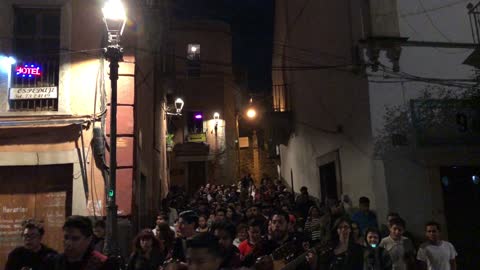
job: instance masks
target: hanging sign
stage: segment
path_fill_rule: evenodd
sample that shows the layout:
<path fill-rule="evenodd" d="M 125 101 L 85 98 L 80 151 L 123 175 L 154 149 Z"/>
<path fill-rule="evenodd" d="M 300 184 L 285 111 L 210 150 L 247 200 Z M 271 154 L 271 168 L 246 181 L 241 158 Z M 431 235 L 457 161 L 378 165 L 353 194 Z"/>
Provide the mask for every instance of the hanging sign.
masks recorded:
<path fill-rule="evenodd" d="M 189 142 L 206 142 L 206 134 L 204 133 L 193 133 L 188 135 L 187 140 Z"/>
<path fill-rule="evenodd" d="M 58 97 L 58 94 L 57 87 L 33 87 L 29 88 L 10 88 L 9 97 L 10 100 L 18 100 L 23 99 L 21 100 L 36 99 L 54 99 Z"/>
<path fill-rule="evenodd" d="M 19 77 L 27 78 L 40 77 L 42 74 L 39 66 L 32 64 L 24 64 L 26 65 L 18 66 L 16 68 L 16 75 Z"/>

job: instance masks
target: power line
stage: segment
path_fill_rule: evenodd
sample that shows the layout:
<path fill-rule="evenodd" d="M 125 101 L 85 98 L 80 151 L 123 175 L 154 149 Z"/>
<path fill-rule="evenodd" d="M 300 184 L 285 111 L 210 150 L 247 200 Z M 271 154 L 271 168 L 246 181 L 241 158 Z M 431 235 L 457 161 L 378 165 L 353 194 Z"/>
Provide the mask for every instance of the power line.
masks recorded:
<path fill-rule="evenodd" d="M 310 2 L 310 0 L 305 0 L 298 14 L 297 14 L 289 28 L 288 30 L 287 28 L 287 34 L 288 36 L 293 29 L 298 21 L 301 17 L 305 11 Z M 288 4 L 287 5 L 286 9 L 288 10 Z M 287 3 L 289 2 L 287 0 L 286 3 Z"/>
<path fill-rule="evenodd" d="M 405 72 L 395 72 L 388 68 L 388 67 L 381 64 L 380 66 L 382 67 L 384 72 L 388 73 L 389 75 L 393 75 L 392 78 L 395 79 L 403 79 L 408 80 L 402 82 L 415 81 L 440 85 L 452 87 L 463 88 L 470 88 L 474 87 L 478 85 L 476 80 L 470 79 L 449 79 L 435 78 L 423 77 L 415 75 L 410 74 Z M 468 84 L 465 82 L 475 82 L 475 84 Z"/>
<path fill-rule="evenodd" d="M 421 40 L 425 41 L 425 40 L 424 36 L 411 25 L 407 18 L 401 18 L 406 24 L 410 30 L 420 37 Z M 453 54 L 451 55 L 458 54 L 462 54 L 468 52 L 466 51 L 470 51 L 470 49 L 466 49 L 459 51 L 454 52 L 446 51 L 443 50 L 435 47 L 432 47 L 432 48 L 441 53 L 446 54 Z"/>
<path fill-rule="evenodd" d="M 421 15 L 427 12 L 431 12 L 455 6 L 464 3 L 471 1 L 469 0 L 460 0 L 451 3 L 435 7 L 428 9 L 424 9 L 421 11 L 413 11 L 400 14 L 399 13 L 399 18 L 404 18 L 417 15 Z M 381 13 L 375 13 L 371 15 L 381 17 L 388 16 L 392 16 L 396 14 L 398 12 L 394 11 L 391 11 L 393 12 Z"/>
<path fill-rule="evenodd" d="M 437 26 L 433 21 L 429 13 L 429 11 L 427 11 L 422 1 L 423 0 L 417 0 L 421 7 L 424 12 L 424 14 L 432 26 L 446 41 L 451 42 L 452 42 L 450 38 L 445 35 Z"/>
<path fill-rule="evenodd" d="M 337 55 L 329 52 L 320 51 L 316 49 L 315 50 L 297 47 L 284 43 L 277 41 L 275 41 L 274 39 L 273 44 L 279 46 L 296 50 L 308 53 L 317 57 L 322 57 L 318 55 L 329 56 L 336 58 L 350 61 L 350 59 L 344 56 Z"/>

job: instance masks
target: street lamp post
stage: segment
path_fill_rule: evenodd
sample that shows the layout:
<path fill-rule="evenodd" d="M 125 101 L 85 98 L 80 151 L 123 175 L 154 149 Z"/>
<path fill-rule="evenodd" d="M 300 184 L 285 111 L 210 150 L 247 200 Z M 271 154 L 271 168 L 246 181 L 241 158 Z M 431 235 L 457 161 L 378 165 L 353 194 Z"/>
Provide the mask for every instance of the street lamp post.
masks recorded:
<path fill-rule="evenodd" d="M 123 60 L 123 50 L 119 43 L 126 21 L 126 13 L 120 0 L 108 0 L 102 10 L 104 16 L 104 20 L 107 30 L 109 44 L 105 50 L 105 58 L 109 61 L 111 88 L 110 115 L 110 161 L 107 203 L 107 216 L 106 233 L 104 251 L 108 256 L 118 257 L 119 253 L 117 241 L 117 216 L 116 193 L 116 170 L 117 166 L 116 162 L 117 130 L 117 86 L 119 62 Z"/>

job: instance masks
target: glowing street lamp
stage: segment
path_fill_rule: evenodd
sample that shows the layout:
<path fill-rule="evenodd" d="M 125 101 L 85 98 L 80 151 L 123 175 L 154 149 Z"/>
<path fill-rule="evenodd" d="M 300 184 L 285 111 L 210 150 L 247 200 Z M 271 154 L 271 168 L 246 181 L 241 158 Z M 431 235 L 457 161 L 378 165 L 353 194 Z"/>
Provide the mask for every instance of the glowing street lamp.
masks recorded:
<path fill-rule="evenodd" d="M 8 73 L 11 72 L 12 65 L 16 63 L 16 60 L 12 57 L 11 56 L 7 57 L 0 56 L 0 67 L 3 71 Z"/>
<path fill-rule="evenodd" d="M 108 34 L 108 41 L 111 43 L 118 44 L 120 37 L 123 33 L 126 21 L 126 13 L 123 5 L 120 0 L 108 0 L 102 10 L 103 15 Z"/>
<path fill-rule="evenodd" d="M 6 73 L 7 75 L 7 86 L 9 89 L 11 85 L 12 65 L 14 65 L 16 62 L 15 58 L 14 58 L 10 56 L 0 56 L 0 71 L 2 71 Z"/>
<path fill-rule="evenodd" d="M 171 105 L 167 105 L 166 115 L 171 115 L 180 116 L 181 114 L 181 112 L 184 106 L 184 102 L 181 98 L 177 98 L 174 103 L 175 111 L 174 113 L 173 111 L 173 107 L 172 109 Z"/>
<path fill-rule="evenodd" d="M 249 109 L 248 109 L 246 114 L 248 118 L 253 119 L 256 117 L 257 113 L 255 109 L 251 108 Z"/>
<path fill-rule="evenodd" d="M 184 105 L 184 101 L 180 98 L 177 98 L 175 101 L 175 105 L 176 113 L 179 114 L 180 114 L 182 110 Z"/>
<path fill-rule="evenodd" d="M 219 120 L 220 114 L 217 112 L 216 111 L 213 115 L 214 120 Z"/>

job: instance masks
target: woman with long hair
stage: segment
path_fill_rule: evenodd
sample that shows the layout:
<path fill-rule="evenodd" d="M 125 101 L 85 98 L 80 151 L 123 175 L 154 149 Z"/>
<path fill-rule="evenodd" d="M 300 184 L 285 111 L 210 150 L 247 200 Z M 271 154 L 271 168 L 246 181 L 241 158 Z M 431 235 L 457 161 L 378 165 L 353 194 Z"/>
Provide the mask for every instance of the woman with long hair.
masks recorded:
<path fill-rule="evenodd" d="M 133 242 L 133 251 L 129 259 L 127 266 L 127 270 L 156 270 L 164 263 L 164 258 L 160 251 L 160 244 L 158 240 L 150 229 L 144 229 L 136 236 Z"/>
<path fill-rule="evenodd" d="M 175 232 L 171 229 L 169 225 L 165 223 L 159 225 L 158 229 L 158 233 L 156 236 L 159 242 L 159 248 L 160 254 L 164 261 L 169 259 L 172 257 L 173 249 L 175 238 Z"/>
<path fill-rule="evenodd" d="M 320 269 L 337 270 L 363 270 L 363 247 L 359 245 L 355 242 L 351 233 L 351 222 L 348 217 L 342 217 L 337 219 L 333 226 L 332 239 L 329 245 L 329 249 L 321 263 L 326 264 Z"/>
<path fill-rule="evenodd" d="M 357 222 L 352 222 L 351 227 L 353 239 L 354 239 L 356 243 L 363 246 L 365 243 L 361 233 L 360 228 Z"/>
<path fill-rule="evenodd" d="M 311 241 L 314 242 L 318 242 L 320 241 L 322 236 L 321 225 L 321 217 L 319 208 L 316 206 L 311 206 L 308 212 L 308 216 L 304 226 L 304 231 L 307 235 L 311 236 Z"/>
<path fill-rule="evenodd" d="M 237 224 L 238 222 L 238 216 L 234 207 L 232 206 L 228 206 L 226 210 L 226 220 L 234 224 Z"/>

